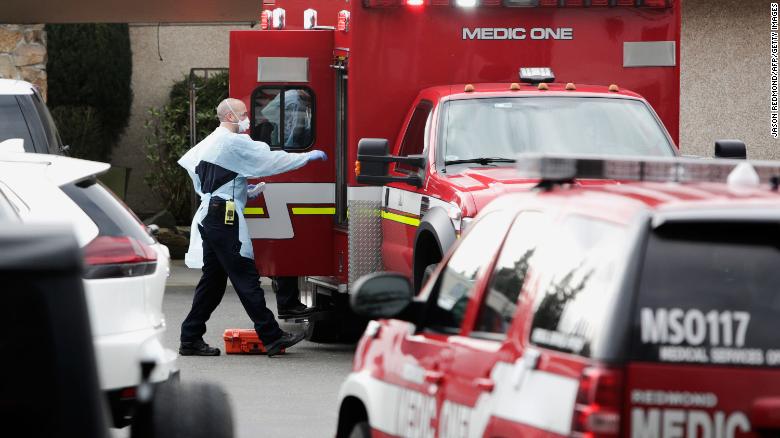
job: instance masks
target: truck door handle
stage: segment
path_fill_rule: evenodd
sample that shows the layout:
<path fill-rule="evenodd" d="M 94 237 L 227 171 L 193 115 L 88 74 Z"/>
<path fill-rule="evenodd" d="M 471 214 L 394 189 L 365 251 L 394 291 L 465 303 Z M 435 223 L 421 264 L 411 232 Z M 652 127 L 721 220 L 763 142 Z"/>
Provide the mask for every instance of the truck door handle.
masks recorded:
<path fill-rule="evenodd" d="M 424 376 L 424 380 L 429 383 L 436 384 L 440 383 L 443 379 L 444 375 L 444 373 L 440 371 L 427 370 L 429 371 L 425 371 Z"/>
<path fill-rule="evenodd" d="M 491 378 L 487 378 L 483 377 L 484 378 L 478 378 L 473 380 L 472 383 L 475 387 L 485 392 L 492 392 L 495 386 L 495 382 Z"/>

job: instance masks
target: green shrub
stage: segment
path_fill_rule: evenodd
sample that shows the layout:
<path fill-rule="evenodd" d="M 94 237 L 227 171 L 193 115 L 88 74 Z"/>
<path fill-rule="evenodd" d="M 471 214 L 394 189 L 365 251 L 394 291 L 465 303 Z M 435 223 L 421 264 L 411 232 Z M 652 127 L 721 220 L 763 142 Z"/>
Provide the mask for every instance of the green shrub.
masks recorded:
<path fill-rule="evenodd" d="M 169 103 L 160 108 L 150 108 L 148 112 L 150 116 L 145 125 L 150 134 L 146 138 L 146 157 L 150 167 L 145 179 L 148 186 L 161 197 L 167 208 L 181 224 L 189 224 L 191 220 L 191 200 L 190 196 L 194 194 L 191 181 L 186 172 L 176 161 L 190 149 L 189 126 L 189 87 L 187 78 L 173 84 L 169 97 Z M 228 73 L 220 73 L 207 79 L 199 78 L 195 79 L 198 92 L 196 120 L 197 120 L 197 141 L 203 139 L 219 125 L 215 109 L 219 102 L 228 96 Z"/>
<path fill-rule="evenodd" d="M 48 87 L 48 105 L 51 109 L 64 142 L 70 146 L 71 154 L 78 157 L 108 161 L 113 148 L 118 142 L 129 120 L 132 101 L 131 79 L 132 71 L 132 56 L 128 24 L 58 24 L 46 26 L 48 58 L 47 63 Z M 87 134 L 86 129 L 95 129 Z"/>

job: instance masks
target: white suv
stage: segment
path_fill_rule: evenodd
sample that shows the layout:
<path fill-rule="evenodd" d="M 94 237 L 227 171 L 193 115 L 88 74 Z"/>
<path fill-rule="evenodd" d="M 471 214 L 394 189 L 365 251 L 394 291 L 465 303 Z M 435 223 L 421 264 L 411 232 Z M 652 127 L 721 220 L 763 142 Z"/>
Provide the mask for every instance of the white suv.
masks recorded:
<path fill-rule="evenodd" d="M 84 256 L 84 281 L 101 387 L 107 393 L 116 427 L 125 426 L 130 418 L 136 390 L 141 378 L 139 358 L 151 358 L 157 362 L 151 381 L 162 382 L 178 375 L 175 352 L 164 347 L 162 340 L 166 325 L 162 309 L 162 303 L 166 279 L 169 272 L 169 255 L 167 247 L 158 243 L 129 209 L 95 178 L 110 168 L 108 164 L 53 155 L 0 152 L 0 195 L 8 199 L 23 223 L 65 222 L 72 226 Z"/>

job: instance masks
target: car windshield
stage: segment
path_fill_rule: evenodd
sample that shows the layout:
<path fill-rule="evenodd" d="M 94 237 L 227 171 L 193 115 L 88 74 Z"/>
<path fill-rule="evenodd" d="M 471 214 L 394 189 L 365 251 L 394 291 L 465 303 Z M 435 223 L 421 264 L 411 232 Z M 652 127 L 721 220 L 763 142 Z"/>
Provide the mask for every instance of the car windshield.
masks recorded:
<path fill-rule="evenodd" d="M 637 100 L 617 98 L 551 97 L 520 98 L 513 97 L 458 100 L 447 102 L 443 116 L 442 131 L 444 159 L 447 164 L 464 160 L 477 160 L 481 158 L 512 159 L 519 153 L 557 153 L 587 155 L 657 156 L 672 156 L 676 153 L 662 126 L 646 104 Z M 480 164 L 491 164 L 484 161 Z"/>

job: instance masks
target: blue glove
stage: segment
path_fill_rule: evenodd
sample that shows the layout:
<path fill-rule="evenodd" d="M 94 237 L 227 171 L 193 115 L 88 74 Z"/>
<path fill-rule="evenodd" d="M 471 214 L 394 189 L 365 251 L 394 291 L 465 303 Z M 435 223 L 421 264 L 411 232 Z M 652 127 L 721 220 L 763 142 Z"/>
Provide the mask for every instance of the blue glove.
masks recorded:
<path fill-rule="evenodd" d="M 327 156 L 323 151 L 319 150 L 315 150 L 311 152 L 309 152 L 308 161 L 312 161 L 317 160 L 327 161 Z"/>
<path fill-rule="evenodd" d="M 264 190 L 265 186 L 265 182 L 262 182 L 256 185 L 249 184 L 247 187 L 247 194 L 249 199 L 253 199 L 258 197 Z"/>

